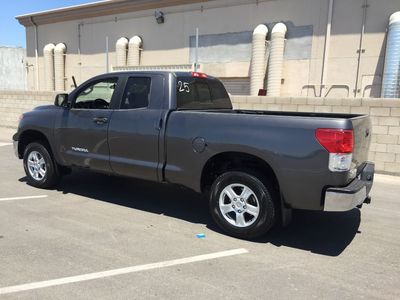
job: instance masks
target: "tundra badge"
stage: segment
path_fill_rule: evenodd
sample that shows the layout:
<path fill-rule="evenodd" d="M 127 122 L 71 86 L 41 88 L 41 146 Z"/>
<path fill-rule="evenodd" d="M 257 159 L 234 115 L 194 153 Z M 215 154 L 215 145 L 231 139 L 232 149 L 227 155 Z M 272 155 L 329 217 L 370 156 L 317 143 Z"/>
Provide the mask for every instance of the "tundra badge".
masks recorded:
<path fill-rule="evenodd" d="M 88 149 L 77 147 L 71 147 L 73 151 L 87 153 L 89 153 Z"/>

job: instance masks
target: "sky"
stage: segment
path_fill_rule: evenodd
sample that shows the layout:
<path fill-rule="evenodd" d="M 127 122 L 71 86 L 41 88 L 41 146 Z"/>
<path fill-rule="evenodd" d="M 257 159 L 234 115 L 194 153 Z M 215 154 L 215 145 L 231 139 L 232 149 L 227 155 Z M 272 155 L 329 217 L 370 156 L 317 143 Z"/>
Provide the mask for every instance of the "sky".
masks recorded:
<path fill-rule="evenodd" d="M 94 2 L 97 0 L 0 0 L 0 4 L 2 4 L 0 11 L 0 46 L 15 46 L 26 47 L 25 32 L 24 26 L 20 25 L 14 16 L 35 12 L 51 9 L 80 4 Z"/>

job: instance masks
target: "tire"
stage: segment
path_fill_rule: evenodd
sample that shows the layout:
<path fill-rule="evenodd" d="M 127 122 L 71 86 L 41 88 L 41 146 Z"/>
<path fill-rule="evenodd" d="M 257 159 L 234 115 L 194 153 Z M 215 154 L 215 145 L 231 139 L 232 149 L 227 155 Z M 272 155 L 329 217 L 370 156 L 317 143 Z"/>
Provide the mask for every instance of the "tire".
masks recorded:
<path fill-rule="evenodd" d="M 211 189 L 210 202 L 209 202 L 211 214 L 214 220 L 223 231 L 232 236 L 243 239 L 253 239 L 264 235 L 275 223 L 277 212 L 276 203 L 273 190 L 267 180 L 261 181 L 258 177 L 242 172 L 228 172 L 223 174 L 216 179 Z"/>
<path fill-rule="evenodd" d="M 28 145 L 24 151 L 23 162 L 25 172 L 28 179 L 28 184 L 38 188 L 47 189 L 54 187 L 58 183 L 60 176 L 57 165 L 50 154 L 48 150 L 44 145 L 39 142 L 33 142 Z"/>

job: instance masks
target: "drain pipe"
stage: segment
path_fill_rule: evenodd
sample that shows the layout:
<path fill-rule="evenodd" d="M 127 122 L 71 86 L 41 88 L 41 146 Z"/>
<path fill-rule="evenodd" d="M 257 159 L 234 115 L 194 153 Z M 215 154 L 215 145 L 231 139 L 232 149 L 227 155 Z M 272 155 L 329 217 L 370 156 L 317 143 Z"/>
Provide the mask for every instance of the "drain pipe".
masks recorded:
<path fill-rule="evenodd" d="M 260 23 L 255 29 L 253 33 L 252 52 L 251 66 L 250 77 L 250 94 L 253 96 L 257 96 L 260 89 L 264 89 L 264 84 L 266 68 L 265 54 L 266 52 L 266 38 L 268 33 L 268 29 L 266 25 Z"/>
<path fill-rule="evenodd" d="M 127 65 L 130 66 L 139 66 L 140 64 L 140 48 L 142 43 L 142 39 L 138 36 L 134 36 L 129 40 L 128 51 Z"/>
<path fill-rule="evenodd" d="M 82 67 L 81 50 L 81 44 L 82 28 L 84 24 L 85 23 L 79 23 L 78 26 L 78 54 L 79 64 L 78 62 L 79 68 L 79 80 L 82 81 Z"/>
<path fill-rule="evenodd" d="M 326 85 L 328 69 L 328 63 L 330 47 L 331 27 L 332 26 L 333 10 L 334 0 L 329 0 L 328 17 L 326 28 L 325 46 L 324 47 L 323 62 L 321 80 L 321 89 L 320 96 L 324 96 L 326 91 Z"/>
<path fill-rule="evenodd" d="M 65 59 L 66 45 L 63 43 L 59 43 L 55 46 L 54 53 L 54 61 L 55 83 L 55 87 L 56 91 L 64 91 L 65 89 Z"/>
<path fill-rule="evenodd" d="M 361 90 L 359 90 L 359 82 L 361 63 L 362 55 L 365 51 L 365 49 L 363 49 L 363 41 L 365 33 L 365 27 L 367 12 L 367 8 L 369 7 L 368 2 L 368 0 L 364 0 L 363 9 L 363 14 L 361 32 L 360 36 L 358 54 L 358 58 L 356 76 L 354 93 L 354 97 L 356 98 L 359 92 L 360 94 Z"/>
<path fill-rule="evenodd" d="M 387 39 L 386 54 L 385 58 L 384 71 L 383 75 L 381 97 L 384 98 L 400 98 L 400 11 L 394 13 L 390 16 Z"/>
<path fill-rule="evenodd" d="M 33 21 L 33 17 L 31 15 L 30 20 L 32 25 L 34 26 L 35 30 L 35 61 L 36 77 L 35 84 L 36 90 L 39 90 L 39 68 L 38 49 L 38 28 L 37 24 Z"/>
<path fill-rule="evenodd" d="M 271 39 L 271 46 L 269 62 L 268 70 L 267 91 L 268 96 L 280 96 L 281 92 L 281 85 L 283 65 L 283 60 L 285 41 L 285 37 L 287 30 L 286 25 L 282 23 L 278 23 L 272 28 Z"/>
<path fill-rule="evenodd" d="M 106 36 L 106 73 L 109 73 L 109 38 L 110 37 Z"/>
<path fill-rule="evenodd" d="M 54 91 L 55 86 L 54 77 L 54 51 L 55 45 L 51 43 L 46 45 L 43 49 L 43 53 L 45 69 L 45 78 L 46 90 L 50 91 Z"/>

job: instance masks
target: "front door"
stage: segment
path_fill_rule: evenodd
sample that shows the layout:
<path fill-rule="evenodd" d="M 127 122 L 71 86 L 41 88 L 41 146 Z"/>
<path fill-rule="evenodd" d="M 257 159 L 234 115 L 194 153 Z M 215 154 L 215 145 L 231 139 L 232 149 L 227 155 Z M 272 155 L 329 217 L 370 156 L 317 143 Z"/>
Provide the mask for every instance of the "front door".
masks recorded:
<path fill-rule="evenodd" d="M 98 171 L 111 172 L 109 161 L 109 150 L 107 138 L 107 133 L 110 120 L 113 111 L 111 108 L 115 97 L 118 81 L 118 77 L 110 77 L 91 82 L 71 94 L 71 108 L 62 111 L 55 127 L 55 138 L 57 139 L 58 151 L 64 164 L 68 166 L 76 166 L 93 169 Z"/>

